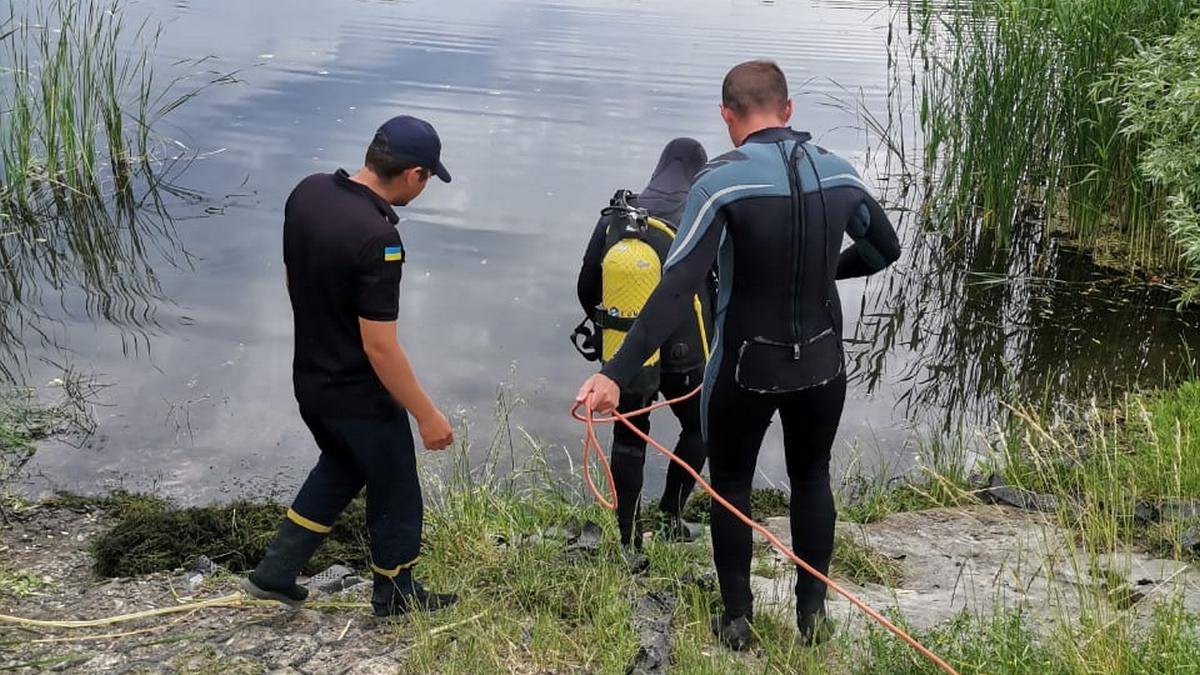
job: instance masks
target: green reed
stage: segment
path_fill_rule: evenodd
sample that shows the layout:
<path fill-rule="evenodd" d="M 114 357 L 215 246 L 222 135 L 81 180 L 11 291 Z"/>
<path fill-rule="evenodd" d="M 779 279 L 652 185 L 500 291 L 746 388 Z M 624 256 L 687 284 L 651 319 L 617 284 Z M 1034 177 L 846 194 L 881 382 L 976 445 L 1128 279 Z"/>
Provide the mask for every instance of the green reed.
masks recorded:
<path fill-rule="evenodd" d="M 1136 53 L 1143 42 L 1174 33 L 1200 2 L 1189 0 L 951 0 L 947 3 L 911 2 L 908 17 L 918 37 L 913 55 L 922 63 L 919 115 L 925 142 L 925 163 L 932 176 L 930 212 L 936 225 L 952 233 L 994 229 L 1004 238 L 1031 222 L 1052 224 L 1086 241 L 1115 232 L 1127 243 L 1132 263 L 1171 259 L 1172 244 L 1162 226 L 1163 194 L 1137 171 L 1142 139 L 1122 133 L 1119 106 L 1097 94 L 1098 83 L 1105 81 L 1121 59 Z"/>
<path fill-rule="evenodd" d="M 186 194 L 172 183 L 189 159 L 188 150 L 153 131 L 163 117 L 210 85 L 233 80 L 230 75 L 206 74 L 207 83 L 179 92 L 187 76 L 163 81 L 151 65 L 160 32 L 146 22 L 130 23 L 118 2 L 95 0 L 36 0 L 0 19 L 0 301 L 0 349 L 19 358 L 22 342 L 32 335 L 45 340 L 43 294 L 56 291 L 66 311 L 79 310 L 121 326 L 140 327 L 153 322 L 153 301 L 161 295 L 152 262 L 178 257 L 176 236 L 163 199 Z M 0 376 L 14 377 L 13 358 L 0 360 Z M 204 60 L 176 64 L 181 70 Z"/>

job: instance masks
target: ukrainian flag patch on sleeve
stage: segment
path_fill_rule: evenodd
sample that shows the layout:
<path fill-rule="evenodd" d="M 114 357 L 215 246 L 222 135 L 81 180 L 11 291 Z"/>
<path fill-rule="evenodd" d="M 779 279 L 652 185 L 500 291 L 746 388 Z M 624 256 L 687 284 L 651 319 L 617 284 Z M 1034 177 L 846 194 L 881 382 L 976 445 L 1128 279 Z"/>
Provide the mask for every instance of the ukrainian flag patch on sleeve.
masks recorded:
<path fill-rule="evenodd" d="M 404 249 L 400 246 L 389 246 L 384 248 L 384 262 L 404 262 Z"/>

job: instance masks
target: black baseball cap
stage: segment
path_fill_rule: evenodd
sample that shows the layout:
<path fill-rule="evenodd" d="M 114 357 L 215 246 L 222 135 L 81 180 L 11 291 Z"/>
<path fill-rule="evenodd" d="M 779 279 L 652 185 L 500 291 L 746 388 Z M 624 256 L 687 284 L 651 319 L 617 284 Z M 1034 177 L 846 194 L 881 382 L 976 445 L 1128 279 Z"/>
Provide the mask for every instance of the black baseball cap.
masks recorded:
<path fill-rule="evenodd" d="M 440 160 L 441 142 L 436 130 L 428 122 L 412 116 L 402 115 L 388 120 L 377 130 L 372 145 L 394 159 L 411 162 L 421 167 L 428 168 L 443 181 L 448 183 L 452 180 L 449 172 Z"/>

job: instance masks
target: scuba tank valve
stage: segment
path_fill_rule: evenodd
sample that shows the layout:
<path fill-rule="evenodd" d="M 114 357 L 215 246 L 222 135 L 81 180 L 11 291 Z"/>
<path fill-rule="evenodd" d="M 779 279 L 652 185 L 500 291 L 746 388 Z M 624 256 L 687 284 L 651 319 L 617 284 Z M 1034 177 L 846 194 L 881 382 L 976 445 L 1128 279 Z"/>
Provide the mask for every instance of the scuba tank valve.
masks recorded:
<path fill-rule="evenodd" d="M 616 220 L 623 238 L 642 238 L 648 226 L 648 213 L 645 209 L 632 206 L 629 202 L 637 196 L 634 192 L 622 188 L 615 193 L 608 206 L 601 211 L 601 216 L 611 216 Z"/>

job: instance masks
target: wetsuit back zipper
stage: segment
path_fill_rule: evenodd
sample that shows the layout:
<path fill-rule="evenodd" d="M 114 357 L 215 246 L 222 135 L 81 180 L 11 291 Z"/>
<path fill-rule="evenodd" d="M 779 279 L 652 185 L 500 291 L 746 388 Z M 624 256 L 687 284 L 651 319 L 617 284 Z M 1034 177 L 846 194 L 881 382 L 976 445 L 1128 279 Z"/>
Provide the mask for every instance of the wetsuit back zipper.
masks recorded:
<path fill-rule="evenodd" d="M 798 359 L 802 337 L 801 314 L 802 273 L 806 234 L 803 222 L 804 217 L 799 176 L 795 164 L 795 145 L 792 153 L 786 152 L 785 143 L 780 142 L 778 146 L 789 175 L 792 219 L 792 241 L 795 248 L 793 260 L 793 274 L 791 282 L 792 302 L 792 320 L 791 324 L 794 358 Z"/>

